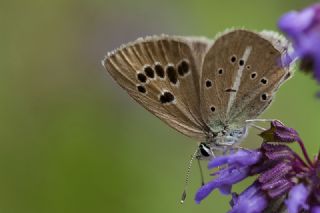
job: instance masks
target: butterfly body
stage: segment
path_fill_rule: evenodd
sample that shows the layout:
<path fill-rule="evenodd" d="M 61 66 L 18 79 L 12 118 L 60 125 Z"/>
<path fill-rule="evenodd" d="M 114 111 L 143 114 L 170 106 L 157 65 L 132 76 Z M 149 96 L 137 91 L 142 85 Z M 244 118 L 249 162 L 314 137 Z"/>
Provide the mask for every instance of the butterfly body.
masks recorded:
<path fill-rule="evenodd" d="M 248 124 L 245 120 L 257 118 L 270 104 L 276 91 L 282 83 L 291 76 L 290 69 L 282 65 L 282 58 L 288 48 L 287 42 L 274 33 L 267 32 L 257 33 L 251 31 L 239 29 L 226 32 L 213 41 L 202 38 L 171 36 L 153 36 L 130 43 L 113 52 L 109 53 L 103 61 L 104 66 L 118 84 L 128 92 L 131 97 L 156 116 L 178 131 L 205 144 L 211 149 L 218 149 L 238 144 L 247 134 Z"/>

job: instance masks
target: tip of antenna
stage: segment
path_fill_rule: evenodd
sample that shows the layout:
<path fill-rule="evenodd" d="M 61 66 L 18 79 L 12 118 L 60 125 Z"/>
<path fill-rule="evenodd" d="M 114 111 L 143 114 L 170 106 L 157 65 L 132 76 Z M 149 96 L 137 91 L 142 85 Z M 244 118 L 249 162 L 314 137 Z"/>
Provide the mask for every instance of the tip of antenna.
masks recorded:
<path fill-rule="evenodd" d="M 181 200 L 180 203 L 183 204 L 185 202 L 187 194 L 186 195 L 186 190 L 184 190 L 182 194 Z"/>

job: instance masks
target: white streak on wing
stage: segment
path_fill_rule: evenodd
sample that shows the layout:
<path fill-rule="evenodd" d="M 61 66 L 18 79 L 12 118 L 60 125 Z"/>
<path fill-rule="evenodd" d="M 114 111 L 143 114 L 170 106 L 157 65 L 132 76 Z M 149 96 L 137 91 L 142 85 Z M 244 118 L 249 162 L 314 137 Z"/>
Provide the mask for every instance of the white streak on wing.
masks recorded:
<path fill-rule="evenodd" d="M 241 59 L 245 62 L 243 66 L 239 66 L 238 71 L 237 69 L 237 74 L 236 78 L 232 87 L 232 89 L 236 90 L 236 92 L 234 92 L 230 93 L 227 109 L 227 114 L 229 114 L 230 109 L 234 102 L 240 85 L 241 79 L 243 72 L 244 69 L 248 58 L 252 50 L 252 47 L 250 46 L 248 47 L 246 47 L 246 48 L 243 55 Z"/>

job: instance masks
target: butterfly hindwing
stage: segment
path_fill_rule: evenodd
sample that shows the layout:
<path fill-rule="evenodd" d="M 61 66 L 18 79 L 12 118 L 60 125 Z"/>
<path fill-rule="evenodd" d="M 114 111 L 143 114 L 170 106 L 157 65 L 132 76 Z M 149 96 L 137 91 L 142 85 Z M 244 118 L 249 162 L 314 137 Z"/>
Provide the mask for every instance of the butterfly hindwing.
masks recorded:
<path fill-rule="evenodd" d="M 201 118 L 200 109 L 199 81 L 200 75 L 200 64 L 208 45 L 206 41 L 199 40 L 197 41 L 181 37 L 155 36 L 144 39 L 140 39 L 121 48 L 109 54 L 102 63 L 117 83 L 129 93 L 131 97 L 155 115 L 172 127 L 184 134 L 191 137 L 202 141 L 206 139 L 205 130 L 206 126 Z"/>
<path fill-rule="evenodd" d="M 234 128 L 244 127 L 246 119 L 253 119 L 260 115 L 270 103 L 273 97 L 275 92 L 288 76 L 289 70 L 284 68 L 281 63 L 281 57 L 286 48 L 279 48 L 275 43 L 276 36 L 264 35 L 245 30 L 235 30 L 224 34 L 216 40 L 209 50 L 204 60 L 201 80 L 201 109 L 203 114 L 203 118 L 207 124 L 218 131 L 225 125 Z"/>

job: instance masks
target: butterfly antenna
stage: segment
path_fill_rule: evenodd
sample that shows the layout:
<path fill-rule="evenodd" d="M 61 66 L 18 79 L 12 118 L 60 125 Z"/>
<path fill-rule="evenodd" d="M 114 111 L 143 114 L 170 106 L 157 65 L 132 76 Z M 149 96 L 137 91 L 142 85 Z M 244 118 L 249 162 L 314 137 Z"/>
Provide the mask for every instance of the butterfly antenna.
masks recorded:
<path fill-rule="evenodd" d="M 198 150 L 198 147 L 192 156 L 189 162 L 189 163 L 186 173 L 185 183 L 184 190 L 182 194 L 181 201 L 180 200 L 181 204 L 183 204 L 186 199 L 187 194 L 186 191 L 188 186 L 189 180 L 190 172 L 192 165 L 193 161 L 197 154 L 199 149 Z M 201 175 L 203 179 L 202 173 L 202 171 L 201 169 Z"/>

